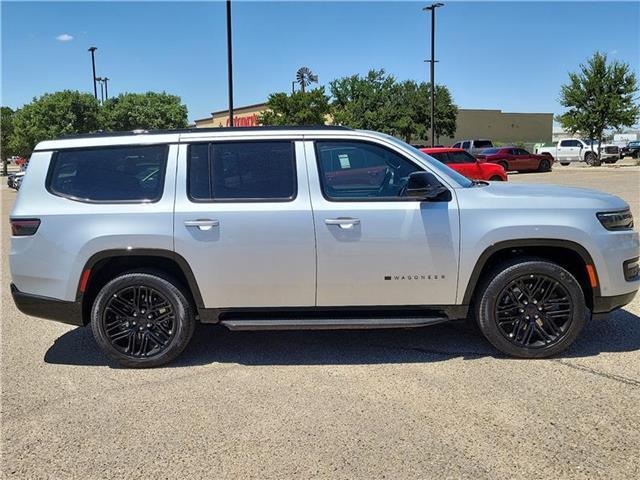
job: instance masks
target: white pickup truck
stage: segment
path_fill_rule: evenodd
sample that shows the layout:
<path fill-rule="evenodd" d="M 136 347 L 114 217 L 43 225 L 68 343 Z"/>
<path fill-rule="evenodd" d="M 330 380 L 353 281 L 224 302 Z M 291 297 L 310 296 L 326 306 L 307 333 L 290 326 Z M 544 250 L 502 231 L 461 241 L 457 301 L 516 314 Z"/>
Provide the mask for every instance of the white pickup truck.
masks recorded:
<path fill-rule="evenodd" d="M 562 139 L 553 146 L 545 146 L 536 148 L 535 153 L 539 155 L 547 155 L 551 156 L 562 165 L 568 165 L 572 162 L 585 162 L 591 166 L 599 166 L 602 162 L 609 163 L 615 163 L 619 158 L 619 147 L 611 144 L 601 144 L 600 149 L 600 155 L 598 155 L 598 145 L 597 141 L 584 140 L 571 138 L 573 139 Z"/>

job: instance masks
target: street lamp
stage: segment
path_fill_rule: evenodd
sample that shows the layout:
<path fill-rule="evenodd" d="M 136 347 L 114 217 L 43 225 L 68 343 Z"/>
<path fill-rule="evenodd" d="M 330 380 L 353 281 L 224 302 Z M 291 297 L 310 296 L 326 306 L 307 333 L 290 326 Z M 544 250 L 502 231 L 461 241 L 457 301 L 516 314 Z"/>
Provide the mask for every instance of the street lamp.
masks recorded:
<path fill-rule="evenodd" d="M 233 82 L 232 59 L 232 41 L 231 18 L 231 0 L 227 0 L 226 5 L 227 38 L 227 49 L 228 71 L 228 85 L 229 107 L 229 124 L 232 128 L 234 125 L 233 96 Z"/>
<path fill-rule="evenodd" d="M 105 94 L 105 100 L 108 100 L 108 84 L 109 78 L 107 77 L 103 77 L 104 86 Z"/>
<path fill-rule="evenodd" d="M 445 5 L 442 3 L 435 3 L 422 9 L 425 11 L 431 11 L 431 59 L 426 61 L 430 63 L 430 73 L 431 95 L 431 146 L 435 146 L 435 118 L 434 114 L 435 108 L 435 62 L 436 64 L 435 55 L 435 9 Z"/>
<path fill-rule="evenodd" d="M 96 78 L 95 57 L 95 52 L 98 48 L 93 46 L 88 49 L 88 51 L 91 52 L 92 65 L 93 79 L 94 96 L 97 101 L 97 91 Z"/>

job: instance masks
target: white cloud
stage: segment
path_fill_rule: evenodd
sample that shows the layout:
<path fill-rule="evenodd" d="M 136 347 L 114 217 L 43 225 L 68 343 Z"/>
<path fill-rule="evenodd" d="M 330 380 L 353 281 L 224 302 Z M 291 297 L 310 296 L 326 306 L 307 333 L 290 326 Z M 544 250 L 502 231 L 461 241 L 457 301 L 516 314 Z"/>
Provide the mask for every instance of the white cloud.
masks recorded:
<path fill-rule="evenodd" d="M 74 38 L 72 35 L 65 33 L 62 34 L 56 37 L 56 41 L 57 40 L 61 42 L 69 42 L 73 40 Z"/>

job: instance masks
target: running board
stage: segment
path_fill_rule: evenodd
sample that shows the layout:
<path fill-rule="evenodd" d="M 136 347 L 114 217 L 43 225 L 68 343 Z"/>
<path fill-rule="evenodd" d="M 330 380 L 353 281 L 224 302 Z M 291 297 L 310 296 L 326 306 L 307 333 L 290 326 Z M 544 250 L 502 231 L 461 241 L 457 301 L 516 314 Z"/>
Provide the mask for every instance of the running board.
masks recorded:
<path fill-rule="evenodd" d="M 410 328 L 428 326 L 448 321 L 447 317 L 391 317 L 389 318 L 341 318 L 319 319 L 299 318 L 277 319 L 245 319 L 223 320 L 220 323 L 232 331 L 254 330 L 324 330 L 347 329 L 372 329 L 395 328 Z"/>

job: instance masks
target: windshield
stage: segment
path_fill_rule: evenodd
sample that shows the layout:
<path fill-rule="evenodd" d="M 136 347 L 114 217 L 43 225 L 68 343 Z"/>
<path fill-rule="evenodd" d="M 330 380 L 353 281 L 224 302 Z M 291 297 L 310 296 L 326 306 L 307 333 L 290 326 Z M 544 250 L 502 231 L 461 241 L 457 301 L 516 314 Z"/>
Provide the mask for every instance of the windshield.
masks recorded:
<path fill-rule="evenodd" d="M 480 151 L 480 154 L 484 155 L 488 155 L 498 153 L 500 149 L 498 148 L 488 148 Z"/>
<path fill-rule="evenodd" d="M 491 147 L 493 146 L 491 141 L 489 140 L 474 140 L 474 148 L 478 148 L 476 149 Z"/>

